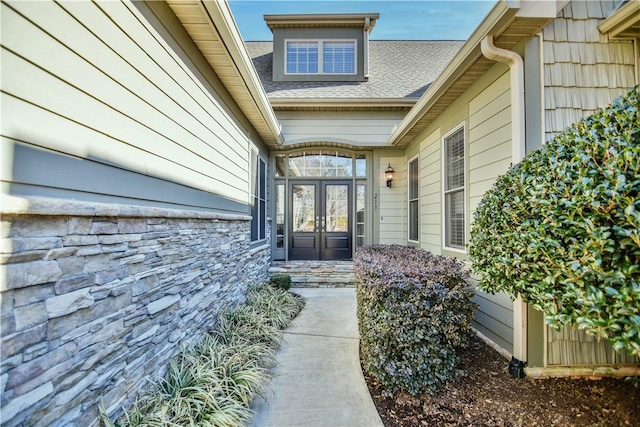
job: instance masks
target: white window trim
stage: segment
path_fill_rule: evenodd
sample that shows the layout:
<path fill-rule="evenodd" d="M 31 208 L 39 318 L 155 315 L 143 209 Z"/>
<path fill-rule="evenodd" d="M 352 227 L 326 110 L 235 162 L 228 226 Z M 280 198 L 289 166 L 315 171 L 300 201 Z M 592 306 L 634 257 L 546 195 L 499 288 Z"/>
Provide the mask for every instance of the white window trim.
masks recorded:
<path fill-rule="evenodd" d="M 419 153 L 411 158 L 407 162 L 407 241 L 413 243 L 419 244 L 420 242 L 420 190 L 420 162 L 418 158 Z M 412 200 L 416 200 L 418 205 L 418 240 L 412 240 L 410 234 L 410 224 L 411 220 L 410 215 L 410 205 Z M 417 199 L 410 199 L 410 164 L 415 160 L 417 160 L 418 174 L 418 190 Z"/>
<path fill-rule="evenodd" d="M 333 76 L 358 75 L 358 52 L 357 39 L 297 39 L 284 39 L 283 69 L 285 75 L 296 76 L 313 76 L 322 75 Z M 354 45 L 354 73 L 323 73 L 323 42 L 352 42 Z M 318 73 L 293 73 L 287 72 L 287 47 L 289 42 L 314 43 L 318 43 Z"/>
<path fill-rule="evenodd" d="M 442 228 L 441 232 L 442 236 L 442 248 L 445 250 L 465 254 L 467 254 L 466 247 L 468 228 L 467 194 L 468 180 L 467 160 L 468 156 L 467 143 L 467 137 L 465 123 L 463 122 L 442 136 L 441 141 L 441 186 L 442 192 L 441 204 L 442 212 L 441 210 Z M 461 129 L 463 129 L 464 147 L 464 165 L 463 169 L 464 175 L 464 184 L 462 188 L 463 194 L 464 211 L 465 241 L 465 249 L 447 246 L 446 231 L 447 224 L 446 209 L 446 194 L 449 192 L 446 189 L 446 159 L 445 140 L 450 136 Z"/>
<path fill-rule="evenodd" d="M 252 222 L 257 219 L 252 218 L 250 226 L 250 244 L 253 245 L 258 243 L 267 241 L 267 225 L 268 219 L 265 211 L 265 219 L 263 224 L 260 224 L 260 197 L 253 194 L 252 189 L 253 171 L 251 167 L 253 158 L 256 157 L 256 177 L 257 181 L 256 192 L 258 190 L 260 171 L 260 160 L 265 164 L 265 193 L 264 195 L 265 209 L 267 209 L 267 187 L 268 185 L 267 162 L 260 153 L 259 149 L 252 143 L 249 150 L 249 186 L 248 190 L 249 198 L 249 203 L 250 207 L 253 202 L 254 196 L 258 201 L 258 228 L 257 232 L 259 238 L 255 240 L 251 240 L 251 234 Z M 264 229 L 265 238 L 260 238 L 260 230 L 261 225 Z"/>

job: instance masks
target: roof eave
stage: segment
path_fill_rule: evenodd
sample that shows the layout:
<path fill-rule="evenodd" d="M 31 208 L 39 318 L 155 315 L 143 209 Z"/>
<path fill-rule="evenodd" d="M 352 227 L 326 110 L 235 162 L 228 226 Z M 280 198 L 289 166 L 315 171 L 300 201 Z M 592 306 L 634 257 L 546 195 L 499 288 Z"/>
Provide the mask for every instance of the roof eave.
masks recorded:
<path fill-rule="evenodd" d="M 430 123 L 433 119 L 425 120 L 425 116 L 430 112 L 433 117 L 438 115 L 431 110 L 437 105 L 443 106 L 442 101 L 445 96 L 456 98 L 450 92 L 451 87 L 465 76 L 466 78 L 463 85 L 458 85 L 457 92 L 470 87 L 480 76 L 475 72 L 466 73 L 476 62 L 483 58 L 480 46 L 481 41 L 488 35 L 496 36 L 496 45 L 500 45 L 500 41 L 497 36 L 503 34 L 516 19 L 522 2 L 501 0 L 496 4 L 437 78 L 429 87 L 413 108 L 392 133 L 388 141 L 391 146 L 403 147 L 412 141 L 414 137 Z M 534 33 L 540 29 L 552 18 L 547 8 L 546 15 L 539 18 L 528 16 L 520 17 L 530 21 L 534 28 L 528 29 L 527 33 Z M 505 36 L 505 47 L 512 46 L 520 39 L 531 34 L 523 34 Z M 533 9 L 534 13 L 538 11 Z"/>
<path fill-rule="evenodd" d="M 264 19 L 269 29 L 287 27 L 307 27 L 330 26 L 357 27 L 368 27 L 372 28 L 379 17 L 379 13 L 353 13 L 349 14 L 290 14 L 264 15 Z"/>
<path fill-rule="evenodd" d="M 620 40 L 627 39 L 633 39 L 640 38 L 640 1 L 631 1 L 622 5 L 598 26 L 599 31 L 604 34 L 608 34 L 610 39 Z"/>
<path fill-rule="evenodd" d="M 396 108 L 400 107 L 405 108 L 409 108 L 416 104 L 418 98 L 325 98 L 271 98 L 270 101 L 274 109 L 298 107 L 301 108 L 315 108 L 332 107 L 355 108 L 381 107 Z"/>
<path fill-rule="evenodd" d="M 274 148 L 281 147 L 284 143 L 280 125 L 273 110 L 238 29 L 227 2 L 216 0 L 167 0 L 167 4 L 171 7 L 187 32 L 192 38 L 214 71 L 218 76 L 252 125 L 266 144 Z M 207 25 L 192 25 L 193 13 L 199 14 L 201 18 L 206 18 Z M 217 54 L 210 54 L 207 50 L 206 43 L 215 44 Z M 184 7 L 189 8 L 187 13 L 181 13 Z M 223 61 L 219 59 L 220 55 L 227 59 Z"/>

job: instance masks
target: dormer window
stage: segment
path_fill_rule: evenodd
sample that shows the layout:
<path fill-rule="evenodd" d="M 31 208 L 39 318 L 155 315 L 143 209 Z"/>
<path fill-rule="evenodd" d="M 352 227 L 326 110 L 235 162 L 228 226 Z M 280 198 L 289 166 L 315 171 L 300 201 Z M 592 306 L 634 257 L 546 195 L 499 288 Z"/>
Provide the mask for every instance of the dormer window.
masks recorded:
<path fill-rule="evenodd" d="M 286 74 L 356 74 L 356 40 L 286 40 L 285 66 Z"/>
<path fill-rule="evenodd" d="M 364 14 L 337 14 L 265 15 L 265 21 L 273 33 L 272 74 L 272 82 L 366 82 L 369 77 L 369 35 L 379 17 L 375 12 Z"/>

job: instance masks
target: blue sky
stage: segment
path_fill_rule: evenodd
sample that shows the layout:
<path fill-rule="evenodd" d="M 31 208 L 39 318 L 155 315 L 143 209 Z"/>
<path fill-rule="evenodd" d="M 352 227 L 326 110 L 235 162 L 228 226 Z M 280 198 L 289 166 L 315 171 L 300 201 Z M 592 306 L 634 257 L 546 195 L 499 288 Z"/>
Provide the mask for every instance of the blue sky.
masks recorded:
<path fill-rule="evenodd" d="M 272 40 L 272 34 L 264 22 L 263 14 L 322 13 L 380 13 L 380 17 L 371 35 L 372 40 L 466 40 L 495 4 L 497 0 L 288 0 L 228 0 L 234 17 L 245 41 Z"/>

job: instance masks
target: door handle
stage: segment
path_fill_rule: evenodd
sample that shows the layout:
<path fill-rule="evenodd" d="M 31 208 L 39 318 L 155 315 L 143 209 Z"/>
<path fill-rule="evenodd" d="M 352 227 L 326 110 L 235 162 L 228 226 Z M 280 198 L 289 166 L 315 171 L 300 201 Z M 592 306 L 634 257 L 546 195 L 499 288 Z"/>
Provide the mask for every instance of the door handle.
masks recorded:
<path fill-rule="evenodd" d="M 322 218 L 321 225 L 321 231 L 326 231 L 326 223 L 324 215 Z"/>
<path fill-rule="evenodd" d="M 320 217 L 318 216 L 316 216 L 315 225 L 315 232 L 321 231 L 320 230 Z"/>

